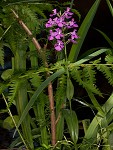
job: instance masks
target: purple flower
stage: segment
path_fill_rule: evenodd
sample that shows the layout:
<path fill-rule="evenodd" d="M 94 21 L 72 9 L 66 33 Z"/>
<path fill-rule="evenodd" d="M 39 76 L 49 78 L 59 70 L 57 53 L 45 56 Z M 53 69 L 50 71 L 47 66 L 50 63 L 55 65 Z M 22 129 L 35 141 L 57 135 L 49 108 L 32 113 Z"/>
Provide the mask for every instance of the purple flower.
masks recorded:
<path fill-rule="evenodd" d="M 55 22 L 50 18 L 46 24 L 46 26 L 45 24 L 46 28 L 49 28 L 53 26 L 54 24 L 55 26 Z"/>
<path fill-rule="evenodd" d="M 78 37 L 77 32 L 76 34 L 76 30 L 75 28 L 73 32 L 71 32 L 71 39 L 77 39 Z"/>
<path fill-rule="evenodd" d="M 53 32 L 52 30 L 48 31 L 50 32 L 50 36 L 47 38 L 50 40 L 54 40 L 54 39 L 56 36 L 56 32 Z"/>
<path fill-rule="evenodd" d="M 57 39 L 61 39 L 63 36 L 64 38 L 64 36 L 61 29 L 59 28 L 56 29 L 56 34 L 55 38 Z"/>
<path fill-rule="evenodd" d="M 73 28 L 78 27 L 78 26 L 74 20 L 74 18 L 72 18 L 72 20 L 67 23 L 66 26 L 68 28 Z"/>
<path fill-rule="evenodd" d="M 55 23 L 57 26 L 62 28 L 65 24 L 64 18 L 62 16 L 58 18 L 59 17 L 57 17 L 53 19 Z"/>
<path fill-rule="evenodd" d="M 70 8 L 68 6 L 67 9 L 63 14 L 63 17 L 67 19 L 71 18 L 73 14 L 74 13 L 70 12 Z"/>
<path fill-rule="evenodd" d="M 53 14 L 50 14 L 50 17 L 57 15 L 57 10 L 55 9 L 51 11 L 53 11 Z"/>
<path fill-rule="evenodd" d="M 48 38 L 50 40 L 58 39 L 58 40 L 62 38 L 63 36 L 64 38 L 64 36 L 61 29 L 59 28 L 55 29 L 55 31 L 54 33 L 51 29 L 50 32 L 49 30 L 50 34 Z"/>
<path fill-rule="evenodd" d="M 64 44 L 61 40 L 57 40 L 57 42 L 54 46 L 55 50 L 60 51 L 64 48 Z"/>
<path fill-rule="evenodd" d="M 73 43 L 78 43 L 74 40 L 78 38 L 79 38 L 76 32 L 76 29 L 74 29 L 74 31 L 70 33 L 71 37 L 71 38 L 67 40 Z"/>

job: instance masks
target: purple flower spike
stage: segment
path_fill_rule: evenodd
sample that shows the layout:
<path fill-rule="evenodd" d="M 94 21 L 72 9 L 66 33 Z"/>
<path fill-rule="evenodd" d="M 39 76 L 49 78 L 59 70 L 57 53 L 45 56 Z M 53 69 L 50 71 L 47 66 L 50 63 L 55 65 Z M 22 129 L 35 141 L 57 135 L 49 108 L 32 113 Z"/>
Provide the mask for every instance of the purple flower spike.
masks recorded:
<path fill-rule="evenodd" d="M 62 41 L 58 40 L 57 41 L 57 42 L 54 46 L 55 50 L 60 51 L 64 48 L 64 43 Z"/>
<path fill-rule="evenodd" d="M 68 6 L 66 10 L 62 15 L 61 12 L 57 12 L 57 11 L 58 10 L 54 9 L 52 14 L 50 14 L 51 18 L 49 18 L 48 22 L 46 24 L 46 28 L 53 28 L 49 31 L 50 33 L 48 39 L 50 40 L 54 40 L 56 42 L 54 46 L 55 50 L 60 51 L 64 48 L 64 44 L 70 43 L 68 42 L 77 43 L 76 40 L 78 38 L 79 38 L 76 32 L 77 31 L 76 29 L 78 26 L 75 21 L 74 18 L 72 18 L 73 13 L 69 11 L 71 10 Z M 73 32 L 66 33 L 66 31 L 69 29 L 74 29 Z M 68 41 L 65 41 L 66 40 Z M 63 42 L 64 40 L 64 43 Z"/>

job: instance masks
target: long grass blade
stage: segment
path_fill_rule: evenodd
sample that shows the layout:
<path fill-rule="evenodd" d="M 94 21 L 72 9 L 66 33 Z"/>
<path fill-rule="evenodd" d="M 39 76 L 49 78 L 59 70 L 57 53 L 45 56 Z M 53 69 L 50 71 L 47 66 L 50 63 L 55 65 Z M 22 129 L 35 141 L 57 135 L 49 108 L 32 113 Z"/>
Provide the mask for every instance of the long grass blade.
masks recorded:
<path fill-rule="evenodd" d="M 96 29 L 105 39 L 109 44 L 113 49 L 113 42 L 105 33 L 98 29 Z"/>
<path fill-rule="evenodd" d="M 80 27 L 78 31 L 78 35 L 80 36 L 80 39 L 79 39 L 77 44 L 73 44 L 68 58 L 69 61 L 74 62 L 76 61 L 82 45 L 89 29 L 96 13 L 98 7 L 100 3 L 100 0 L 96 0 L 95 2 L 89 11 L 83 22 Z"/>
<path fill-rule="evenodd" d="M 109 0 L 106 0 L 107 3 L 112 16 L 113 18 L 113 8 Z"/>
<path fill-rule="evenodd" d="M 37 98 L 43 90 L 44 89 L 46 88 L 48 84 L 59 76 L 65 72 L 65 69 L 61 68 L 63 69 L 61 69 L 55 73 L 45 80 L 35 92 L 31 98 L 23 112 L 19 121 L 18 126 L 19 127 L 21 123 L 22 123 L 28 112 L 30 110 Z"/>
<path fill-rule="evenodd" d="M 76 62 L 69 65 L 70 67 L 75 65 L 79 65 L 84 63 L 97 56 L 111 49 L 101 49 L 97 51 L 91 54 L 90 54 L 87 56 L 77 61 Z"/>

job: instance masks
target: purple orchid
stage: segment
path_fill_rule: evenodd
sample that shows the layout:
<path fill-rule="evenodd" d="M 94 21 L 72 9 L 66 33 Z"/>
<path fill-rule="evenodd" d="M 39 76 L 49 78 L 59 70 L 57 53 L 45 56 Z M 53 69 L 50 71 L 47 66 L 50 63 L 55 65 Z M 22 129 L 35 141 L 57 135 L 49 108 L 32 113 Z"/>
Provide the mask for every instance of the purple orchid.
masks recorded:
<path fill-rule="evenodd" d="M 69 11 L 71 10 L 70 9 L 68 6 L 66 10 L 62 15 L 61 12 L 57 12 L 57 10 L 55 9 L 53 10 L 53 14 L 50 14 L 50 18 L 51 17 L 46 24 L 46 28 L 53 28 L 48 32 L 50 33 L 48 39 L 51 40 L 56 40 L 56 44 L 54 46 L 55 50 L 60 51 L 64 48 L 64 45 L 69 42 L 76 43 L 76 39 L 79 38 L 76 32 L 77 31 L 76 29 L 78 26 L 74 19 L 75 18 L 72 18 L 73 13 Z M 64 32 L 67 31 L 69 29 L 73 30 L 71 29 L 75 28 L 74 29 L 72 32 L 66 33 Z M 71 36 L 68 39 L 66 38 L 69 36 Z M 67 39 L 67 42 L 65 40 Z"/>
<path fill-rule="evenodd" d="M 75 31 L 71 32 L 71 37 L 72 41 L 73 39 L 77 39 L 78 37 L 77 32 L 76 34 L 76 29 L 73 30 Z"/>
<path fill-rule="evenodd" d="M 71 11 L 70 13 L 70 8 L 68 6 L 67 9 L 63 14 L 63 17 L 67 19 L 70 19 L 72 17 L 73 13 Z"/>
<path fill-rule="evenodd" d="M 54 33 L 51 29 L 50 32 L 49 30 L 50 34 L 48 38 L 49 40 L 60 39 L 65 36 L 63 35 L 65 34 L 63 34 L 61 29 L 59 28 L 55 29 L 55 31 Z"/>
<path fill-rule="evenodd" d="M 52 17 L 56 15 L 57 15 L 57 10 L 55 8 L 53 11 L 53 14 L 50 14 L 50 17 Z"/>
<path fill-rule="evenodd" d="M 62 16 L 58 18 L 59 17 L 57 17 L 53 19 L 57 26 L 62 28 L 65 24 L 64 18 Z"/>
<path fill-rule="evenodd" d="M 53 30 L 48 31 L 50 32 L 50 36 L 47 38 L 50 40 L 54 40 L 56 36 L 57 33 L 52 31 Z"/>
<path fill-rule="evenodd" d="M 73 43 L 78 43 L 74 40 L 78 38 L 79 38 L 76 32 L 77 30 L 75 28 L 73 32 L 70 32 L 71 38 L 67 40 Z"/>
<path fill-rule="evenodd" d="M 78 26 L 74 20 L 74 18 L 72 18 L 72 20 L 67 23 L 66 26 L 68 28 L 73 28 L 78 27 Z"/>
<path fill-rule="evenodd" d="M 64 36 L 61 29 L 60 28 L 56 28 L 58 29 L 54 29 L 56 30 L 56 34 L 55 38 L 57 39 L 61 39 L 63 36 L 64 38 Z"/>
<path fill-rule="evenodd" d="M 53 26 L 54 24 L 55 26 L 55 22 L 50 18 L 46 24 L 46 26 L 45 24 L 46 28 L 49 28 Z"/>
<path fill-rule="evenodd" d="M 57 42 L 54 46 L 55 50 L 60 51 L 64 48 L 64 44 L 61 40 L 57 40 Z"/>

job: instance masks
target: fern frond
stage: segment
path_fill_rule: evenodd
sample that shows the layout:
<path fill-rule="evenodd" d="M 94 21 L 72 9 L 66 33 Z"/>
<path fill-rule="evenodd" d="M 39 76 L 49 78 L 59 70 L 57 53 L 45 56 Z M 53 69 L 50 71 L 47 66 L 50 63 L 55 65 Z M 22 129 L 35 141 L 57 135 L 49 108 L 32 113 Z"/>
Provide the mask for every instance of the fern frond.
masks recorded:
<path fill-rule="evenodd" d="M 3 83 L 0 83 L 0 94 L 2 94 L 8 87 L 9 83 L 5 82 L 1 82 Z"/>
<path fill-rule="evenodd" d="M 14 102 L 15 99 L 17 95 L 18 89 L 20 88 L 20 84 L 18 80 L 13 80 L 10 85 L 9 88 L 8 102 L 8 106 L 11 107 L 11 106 Z"/>
<path fill-rule="evenodd" d="M 97 69 L 103 73 L 106 79 L 107 79 L 109 84 L 113 86 L 113 68 L 106 65 L 99 65 L 98 64 Z"/>
<path fill-rule="evenodd" d="M 82 71 L 82 68 L 78 67 L 76 67 L 71 70 L 71 74 L 72 78 L 78 82 L 79 84 L 79 85 L 84 86 L 82 87 L 90 91 L 95 94 L 102 96 L 101 92 L 100 91 L 96 86 L 95 82 L 96 82 L 95 76 L 96 72 L 95 69 L 94 71 L 92 66 L 88 66 L 86 65 L 83 69 Z"/>
<path fill-rule="evenodd" d="M 61 110 L 63 103 L 65 103 L 66 95 L 67 80 L 67 76 L 66 75 L 62 75 L 58 80 L 56 92 L 55 98 L 56 102 L 56 107 L 57 115 L 60 110 Z"/>
<path fill-rule="evenodd" d="M 95 71 L 93 66 L 91 65 L 92 66 L 88 66 L 86 65 L 83 69 L 83 75 L 84 75 L 83 79 L 84 77 L 83 81 L 84 81 L 83 85 L 86 87 L 87 87 L 88 90 L 92 92 L 101 96 L 102 96 L 101 92 L 100 91 L 97 87 L 95 83 L 96 83 L 96 76 L 95 78 L 96 71 Z"/>
<path fill-rule="evenodd" d="M 83 68 L 83 72 L 84 78 L 83 76 L 84 80 L 85 82 L 85 80 L 90 82 L 90 83 L 94 84 L 96 80 L 95 76 L 96 72 L 94 69 L 95 68 L 91 65 L 87 66 L 87 65 Z"/>
<path fill-rule="evenodd" d="M 3 69 L 4 67 L 4 53 L 3 46 L 4 45 L 0 44 L 0 64 L 2 67 Z"/>
<path fill-rule="evenodd" d="M 43 9 L 41 9 L 38 7 L 32 7 L 35 9 L 33 10 L 38 16 L 38 18 L 42 18 L 46 19 L 47 18 L 43 11 Z"/>
<path fill-rule="evenodd" d="M 71 68 L 70 73 L 71 77 L 79 83 L 79 85 L 83 85 L 82 75 L 83 77 L 82 72 L 82 70 L 80 70 L 80 67 L 76 66 L 78 67 L 75 67 Z"/>
<path fill-rule="evenodd" d="M 31 84 L 35 89 L 36 87 L 37 89 L 38 85 L 39 87 L 42 81 L 41 76 L 37 75 L 39 74 L 35 74 L 30 76 L 31 79 L 30 80 Z"/>
<path fill-rule="evenodd" d="M 109 64 L 113 64 L 113 56 L 111 55 L 107 55 L 105 58 L 106 63 Z"/>

